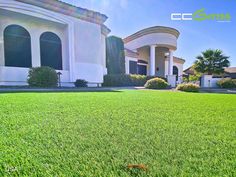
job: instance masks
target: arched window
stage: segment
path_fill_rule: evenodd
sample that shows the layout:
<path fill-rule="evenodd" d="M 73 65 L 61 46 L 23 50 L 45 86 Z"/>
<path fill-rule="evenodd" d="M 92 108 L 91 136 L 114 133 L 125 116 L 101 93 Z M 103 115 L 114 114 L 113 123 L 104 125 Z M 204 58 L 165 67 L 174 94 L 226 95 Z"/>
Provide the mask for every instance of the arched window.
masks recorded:
<path fill-rule="evenodd" d="M 177 67 L 175 66 L 173 66 L 173 75 L 176 75 L 176 80 L 178 81 L 179 72 Z"/>
<path fill-rule="evenodd" d="M 57 70 L 62 70 L 62 48 L 61 39 L 55 34 L 51 32 L 44 32 L 40 37 L 40 44 L 41 62 L 41 66 L 48 66 L 53 68 Z"/>
<path fill-rule="evenodd" d="M 24 28 L 18 25 L 11 25 L 7 27 L 6 27 L 4 31 L 4 44 L 5 62 L 5 66 L 16 67 L 23 67 L 28 68 L 32 67 L 31 52 L 31 40 L 29 32 Z"/>

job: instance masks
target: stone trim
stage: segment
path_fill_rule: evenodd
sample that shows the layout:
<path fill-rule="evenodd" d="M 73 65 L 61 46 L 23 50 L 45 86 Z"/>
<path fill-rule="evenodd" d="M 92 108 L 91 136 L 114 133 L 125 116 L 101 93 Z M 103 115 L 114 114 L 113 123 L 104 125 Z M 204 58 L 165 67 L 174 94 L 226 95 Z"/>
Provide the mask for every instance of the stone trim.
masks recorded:
<path fill-rule="evenodd" d="M 179 31 L 173 28 L 161 26 L 154 26 L 156 27 L 152 27 L 144 29 L 133 34 L 123 39 L 124 43 L 127 43 L 138 38 L 142 37 L 142 36 L 154 33 L 168 33 L 173 35 L 177 38 L 179 37 L 180 33 Z"/>
<path fill-rule="evenodd" d="M 185 60 L 181 58 L 175 57 L 174 58 L 174 63 L 184 64 L 185 62 Z"/>
<path fill-rule="evenodd" d="M 59 13 L 77 18 L 83 20 L 93 23 L 100 24 L 100 25 L 104 23 L 107 19 L 108 17 L 105 15 L 98 12 L 93 11 L 86 9 L 74 6 L 70 4 L 57 0 L 16 0 L 16 1 L 32 5 L 42 8 Z"/>
<path fill-rule="evenodd" d="M 107 26 L 103 25 L 101 25 L 101 30 L 103 35 L 107 36 L 111 31 Z"/>
<path fill-rule="evenodd" d="M 139 54 L 138 53 L 128 49 L 125 49 L 125 56 L 133 58 L 139 58 Z"/>

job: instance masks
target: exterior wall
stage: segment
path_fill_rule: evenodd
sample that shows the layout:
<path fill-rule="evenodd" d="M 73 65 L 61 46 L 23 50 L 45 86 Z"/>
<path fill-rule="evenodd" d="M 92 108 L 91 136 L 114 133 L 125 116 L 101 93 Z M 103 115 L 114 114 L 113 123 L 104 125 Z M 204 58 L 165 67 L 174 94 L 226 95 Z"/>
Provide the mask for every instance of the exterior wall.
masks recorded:
<path fill-rule="evenodd" d="M 156 65 L 155 69 L 156 68 L 158 67 L 159 68 L 158 72 L 156 69 L 156 75 L 161 77 L 165 77 L 166 76 L 165 73 L 165 52 L 167 52 L 167 49 L 160 48 L 156 48 Z"/>
<path fill-rule="evenodd" d="M 103 73 L 105 76 L 107 74 L 106 59 L 106 37 L 107 36 L 103 35 L 101 37 L 101 47 L 102 59 Z"/>
<path fill-rule="evenodd" d="M 148 47 L 142 47 L 144 48 L 140 48 L 136 51 L 139 53 L 139 57 L 140 59 L 148 62 L 147 69 L 147 73 L 149 76 L 150 65 L 149 67 L 150 53 L 150 48 Z"/>
<path fill-rule="evenodd" d="M 217 84 L 218 81 L 222 79 L 223 78 L 212 78 L 212 75 L 203 75 L 201 78 L 201 87 L 205 88 L 209 87 L 207 88 L 211 88 L 218 87 Z"/>
<path fill-rule="evenodd" d="M 155 64 L 156 64 L 155 68 L 159 67 L 157 68 L 159 68 L 158 72 L 156 69 L 155 73 L 157 76 L 166 77 L 165 72 L 168 71 L 168 67 L 166 70 L 165 61 L 165 52 L 169 51 L 165 48 L 158 48 L 157 46 L 156 51 L 156 60 Z M 150 48 L 148 47 L 144 47 L 139 49 L 138 48 L 139 57 L 140 59 L 148 62 L 149 63 L 150 53 Z M 147 67 L 148 72 L 150 69 L 149 64 L 148 63 Z M 149 75 L 149 72 L 148 73 Z"/>
<path fill-rule="evenodd" d="M 165 77 L 168 75 L 168 65 L 169 63 L 167 58 L 166 60 L 165 53 L 169 51 L 168 50 L 167 48 L 159 47 L 157 47 L 156 50 L 156 66 L 155 68 L 159 67 L 159 71 L 156 71 L 156 75 L 158 76 Z M 148 62 L 147 67 L 147 74 L 149 74 L 149 62 L 150 48 L 148 47 L 142 47 L 137 50 L 139 58 L 138 59 L 141 60 L 147 61 Z M 179 74 L 178 82 L 182 82 L 183 68 L 183 64 L 182 64 L 178 62 L 174 62 L 173 65 L 174 66 L 175 66 L 178 68 Z M 137 61 L 137 59 L 137 58 L 131 58 L 126 56 L 126 73 L 129 74 L 129 60 L 136 61 Z"/>
<path fill-rule="evenodd" d="M 30 33 L 31 39 L 32 64 L 33 67 L 41 66 L 40 61 L 40 36 L 45 32 L 52 32 L 59 36 L 61 40 L 62 44 L 62 54 L 63 66 L 63 70 L 69 70 L 69 64 L 68 59 L 67 59 L 69 55 L 68 50 L 67 39 L 66 30 L 67 30 L 65 25 L 62 25 L 57 23 L 39 19 L 40 18 L 30 17 L 30 21 L 28 16 L 3 10 L 0 10 L 1 14 L 0 15 L 0 40 L 4 42 L 3 35 L 4 31 L 7 26 L 15 24 L 23 27 Z M 0 66 L 4 66 L 5 65 L 4 52 L 4 45 L 3 42 L 0 48 Z"/>
<path fill-rule="evenodd" d="M 144 46 L 156 45 L 160 44 L 161 45 L 173 46 L 173 48 L 176 48 L 177 46 L 177 40 L 176 36 L 172 35 L 173 34 L 163 33 L 152 33 L 154 34 L 149 34 L 136 39 L 125 44 L 125 48 L 127 48 L 131 50 L 134 50 L 140 48 Z"/>
<path fill-rule="evenodd" d="M 102 83 L 103 81 L 104 70 L 105 70 L 104 66 L 105 54 L 104 56 L 105 41 L 104 37 L 101 33 L 101 29 L 98 25 L 83 21 L 79 21 L 75 23 L 75 44 L 76 42 L 75 49 L 75 57 L 76 55 L 74 66 L 74 75 L 75 79 L 84 79 L 92 83 Z"/>
<path fill-rule="evenodd" d="M 130 69 L 129 62 L 131 61 L 135 61 L 136 62 L 139 60 L 137 58 L 129 57 L 126 56 L 125 59 L 125 72 L 126 74 L 130 74 L 129 67 Z"/>
<path fill-rule="evenodd" d="M 181 83 L 182 82 L 183 68 L 183 64 L 174 62 L 173 66 L 176 66 L 178 69 L 178 75 L 179 73 L 178 82 Z"/>
<path fill-rule="evenodd" d="M 106 74 L 105 47 L 105 35 L 102 34 L 101 25 L 84 21 L 79 19 L 54 12 L 24 3 L 17 2 L 13 0 L 0 0 L 0 84 L 5 84 L 11 82 L 26 84 L 28 72 L 28 68 L 4 67 L 4 57 L 3 30 L 9 25 L 14 24 L 19 25 L 27 29 L 31 36 L 32 62 L 32 67 L 40 66 L 40 46 L 39 39 L 41 34 L 48 31 L 56 33 L 60 38 L 62 42 L 63 68 L 62 81 L 66 85 L 73 82 L 77 79 L 84 79 L 91 83 L 103 83 L 103 75 Z"/>
<path fill-rule="evenodd" d="M 183 64 L 175 62 L 174 61 L 173 66 L 176 66 L 178 68 L 178 72 L 179 76 L 177 82 L 180 83 L 182 82 L 183 68 Z M 165 60 L 165 76 L 169 75 L 168 74 L 168 60 Z"/>

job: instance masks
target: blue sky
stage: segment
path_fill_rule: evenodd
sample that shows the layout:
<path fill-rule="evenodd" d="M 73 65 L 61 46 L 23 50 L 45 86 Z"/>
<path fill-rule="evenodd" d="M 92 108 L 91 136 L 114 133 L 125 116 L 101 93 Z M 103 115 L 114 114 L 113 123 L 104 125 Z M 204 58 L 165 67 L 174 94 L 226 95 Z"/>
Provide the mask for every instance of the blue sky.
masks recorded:
<path fill-rule="evenodd" d="M 152 26 L 166 26 L 175 28 L 179 30 L 181 34 L 178 41 L 178 49 L 174 52 L 175 56 L 184 58 L 186 62 L 184 67 L 186 68 L 194 62 L 196 56 L 206 49 L 212 48 L 213 49 L 221 49 L 226 55 L 230 56 L 231 66 L 236 66 L 236 0 L 62 0 L 78 6 L 101 12 L 107 15 L 109 18 L 105 24 L 112 30 L 111 35 L 115 35 L 123 38 L 144 28 Z M 219 13 L 230 13 L 231 17 L 231 22 L 204 21 L 200 22 L 196 21 L 172 21 L 170 17 L 171 13 L 192 13 L 204 7 L 206 14 Z"/>

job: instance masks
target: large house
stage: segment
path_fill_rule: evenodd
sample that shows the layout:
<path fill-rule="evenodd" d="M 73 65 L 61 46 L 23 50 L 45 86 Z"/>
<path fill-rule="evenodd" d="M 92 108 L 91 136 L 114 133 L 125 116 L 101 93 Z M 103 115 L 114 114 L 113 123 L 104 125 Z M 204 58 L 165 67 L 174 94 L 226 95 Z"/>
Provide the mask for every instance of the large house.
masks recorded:
<path fill-rule="evenodd" d="M 177 41 L 180 34 L 177 30 L 172 28 L 159 26 L 148 28 L 140 31 L 127 37 L 123 40 L 125 44 L 126 66 L 126 74 L 140 74 L 154 76 L 166 77 L 171 85 L 175 86 L 176 81 L 181 83 L 183 72 L 183 65 L 185 62 L 185 60 L 174 56 L 174 52 L 177 48 Z"/>
<path fill-rule="evenodd" d="M 0 0 L 0 85 L 25 85 L 27 80 L 28 72 L 29 68 L 41 66 L 49 66 L 62 73 L 61 80 L 63 85 L 71 85 L 77 79 L 84 79 L 88 81 L 90 85 L 102 83 L 104 74 L 106 74 L 105 47 L 105 39 L 110 30 L 103 24 L 107 20 L 107 16 L 93 11 L 77 7 L 71 5 L 57 0 Z"/>
<path fill-rule="evenodd" d="M 106 49 L 105 40 L 110 31 L 104 24 L 108 17 L 100 13 L 78 7 L 56 0 L 0 0 L 0 85 L 26 85 L 29 68 L 43 66 L 49 66 L 61 73 L 61 81 L 63 86 L 71 86 L 76 79 L 83 79 L 89 82 L 91 86 L 103 83 L 103 76 L 107 74 L 106 61 Z M 126 58 L 126 73 L 139 74 L 167 77 L 169 83 L 174 87 L 177 81 L 181 81 L 183 69 L 184 60 L 173 56 L 174 52 L 177 48 L 177 40 L 180 34 L 176 29 L 158 26 L 142 30 L 124 39 Z"/>

